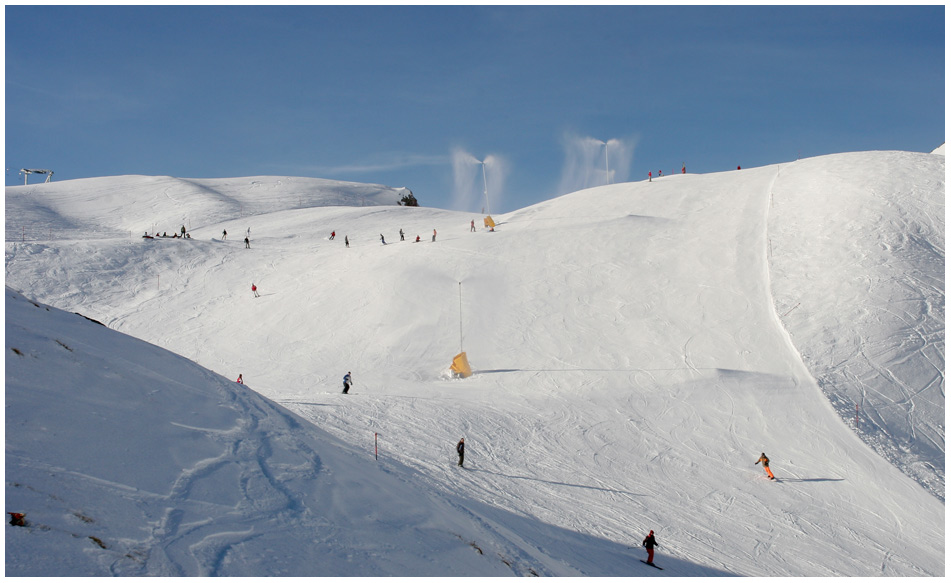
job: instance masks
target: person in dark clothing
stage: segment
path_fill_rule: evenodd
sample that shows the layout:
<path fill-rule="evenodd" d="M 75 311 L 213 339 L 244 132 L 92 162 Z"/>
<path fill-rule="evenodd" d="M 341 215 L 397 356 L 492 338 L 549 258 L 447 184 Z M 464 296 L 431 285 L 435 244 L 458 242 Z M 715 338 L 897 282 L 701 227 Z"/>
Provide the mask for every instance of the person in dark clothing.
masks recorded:
<path fill-rule="evenodd" d="M 404 241 L 405 240 L 404 236 L 404 232 L 401 227 L 399 232 L 400 236 L 400 241 Z"/>
<path fill-rule="evenodd" d="M 656 541 L 654 536 L 654 532 L 652 529 L 643 541 L 642 545 L 647 549 L 648 557 L 647 564 L 653 564 L 654 546 L 659 547 L 659 545 Z"/>
<path fill-rule="evenodd" d="M 250 247 L 249 238 L 247 237 L 245 237 L 244 241 L 247 249 L 251 248 Z"/>
<path fill-rule="evenodd" d="M 464 438 L 461 438 L 456 447 L 456 450 L 458 454 L 459 458 L 458 464 L 460 467 L 463 466 L 464 462 L 465 445 Z"/>
<path fill-rule="evenodd" d="M 384 245 L 386 245 L 385 239 L 382 233 L 380 236 L 381 243 Z"/>
<path fill-rule="evenodd" d="M 343 383 L 344 387 L 343 390 L 343 394 L 348 394 L 352 381 L 351 374 L 348 370 L 348 372 L 343 378 Z"/>
<path fill-rule="evenodd" d="M 349 247 L 349 241 L 348 236 L 345 236 L 345 245 L 348 249 Z"/>

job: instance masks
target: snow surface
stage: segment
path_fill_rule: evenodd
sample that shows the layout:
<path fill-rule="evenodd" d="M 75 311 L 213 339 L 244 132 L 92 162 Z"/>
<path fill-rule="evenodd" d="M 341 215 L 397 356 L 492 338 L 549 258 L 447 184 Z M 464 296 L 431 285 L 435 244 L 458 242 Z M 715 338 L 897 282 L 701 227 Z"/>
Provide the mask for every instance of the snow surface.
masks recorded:
<path fill-rule="evenodd" d="M 845 576 L 944 575 L 944 155 L 868 151 L 713 175 L 680 175 L 577 192 L 498 217 L 496 232 L 468 232 L 472 214 L 395 206 L 403 190 L 275 177 L 209 180 L 119 177 L 6 188 L 7 511 L 25 511 L 32 527 L 6 527 L 6 575 L 328 575 Z M 640 542 L 651 528 L 657 534 L 659 571 L 643 566 Z M 476 373 L 468 379 L 448 378 L 448 363 L 463 347 Z M 193 239 L 141 239 L 142 231 L 176 232 L 184 223 Z M 764 450 L 779 481 L 770 483 L 753 463 Z M 454 444 L 467 438 L 466 470 L 455 466 Z M 350 395 L 340 395 L 341 378 L 349 370 L 356 381 Z M 860 399 L 858 427 L 847 404 Z M 250 227 L 251 250 L 241 241 Z"/>

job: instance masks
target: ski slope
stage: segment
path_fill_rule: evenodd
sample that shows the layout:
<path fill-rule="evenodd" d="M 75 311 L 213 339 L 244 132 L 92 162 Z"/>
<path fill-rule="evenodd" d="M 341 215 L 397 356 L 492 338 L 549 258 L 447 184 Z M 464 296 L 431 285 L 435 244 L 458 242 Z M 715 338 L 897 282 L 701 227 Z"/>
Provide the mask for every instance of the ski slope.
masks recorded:
<path fill-rule="evenodd" d="M 379 471 L 413 490 L 396 504 L 341 503 L 331 523 L 342 532 L 352 527 L 365 554 L 358 567 L 336 554 L 317 565 L 294 534 L 307 520 L 271 521 L 251 535 L 210 512 L 200 541 L 227 540 L 211 558 L 197 550 L 142 561 L 138 574 L 279 574 L 260 559 L 274 540 L 292 541 L 286 571 L 300 574 L 684 576 L 694 575 L 797 576 L 944 575 L 944 209 L 944 155 L 871 152 L 829 156 L 769 167 L 709 175 L 682 175 L 586 190 L 496 217 L 497 230 L 469 233 L 470 214 L 394 205 L 400 191 L 376 187 L 377 197 L 343 187 L 326 196 L 327 183 L 286 186 L 292 179 L 223 179 L 219 182 L 127 177 L 6 188 L 6 284 L 37 301 L 103 321 L 108 327 L 169 350 L 231 380 L 242 374 L 249 388 L 277 404 L 266 417 L 296 428 L 326 468 L 345 457 L 349 479 L 328 486 L 318 473 L 291 478 L 297 502 L 284 508 L 308 515 L 351 488 L 387 491 Z M 442 524 L 432 542 L 414 542 L 420 513 L 455 524 L 464 552 L 495 559 L 455 561 Z M 651 528 L 658 535 L 660 572 L 641 565 L 640 541 Z M 447 365 L 461 347 L 477 373 L 465 380 L 448 378 Z M 141 231 L 174 232 L 185 223 L 193 238 L 143 240 Z M 766 451 L 779 482 L 768 482 L 754 461 Z M 453 445 L 466 437 L 468 469 L 455 467 Z M 11 488 L 10 414 L 8 407 L 8 500 L 24 488 Z M 25 472 L 43 460 L 43 449 L 23 454 Z M 122 428 L 135 429 L 135 408 L 116 415 Z M 356 383 L 348 396 L 340 394 L 340 378 L 351 370 Z M 189 493 L 163 503 L 171 509 L 200 501 Z M 285 455 L 262 448 L 256 455 L 262 467 Z M 207 373 L 203 381 L 220 392 L 236 388 Z M 281 191 L 266 202 L 257 200 L 261 183 Z M 859 426 L 850 421 L 851 400 L 860 400 Z M 260 417 L 257 405 L 238 407 L 239 416 Z M 94 459 L 72 470 L 96 476 Z M 395 515 L 372 520 L 366 517 L 383 508 Z M 12 381 L 8 316 L 8 392 Z M 469 543 L 499 551 L 479 555 Z M 240 241 L 250 228 L 251 249 Z M 154 536 L 144 547 L 165 544 Z"/>

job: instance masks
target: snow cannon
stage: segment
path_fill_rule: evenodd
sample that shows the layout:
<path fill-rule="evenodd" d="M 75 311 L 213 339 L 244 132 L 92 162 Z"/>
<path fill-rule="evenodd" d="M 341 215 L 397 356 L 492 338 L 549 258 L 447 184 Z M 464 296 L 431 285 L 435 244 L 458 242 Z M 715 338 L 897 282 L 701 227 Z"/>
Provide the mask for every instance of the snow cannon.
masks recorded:
<path fill-rule="evenodd" d="M 450 368 L 453 377 L 457 377 L 466 378 L 472 375 L 472 371 L 465 352 L 461 352 L 453 358 L 452 364 Z"/>

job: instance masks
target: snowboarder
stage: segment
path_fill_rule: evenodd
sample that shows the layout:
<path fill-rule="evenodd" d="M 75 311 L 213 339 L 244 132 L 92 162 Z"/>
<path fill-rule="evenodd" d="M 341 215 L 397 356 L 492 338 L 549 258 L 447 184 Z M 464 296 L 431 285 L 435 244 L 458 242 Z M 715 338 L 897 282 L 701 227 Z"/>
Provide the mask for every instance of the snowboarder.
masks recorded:
<path fill-rule="evenodd" d="M 769 459 L 765 453 L 761 453 L 760 458 L 753 464 L 756 465 L 762 462 L 764 470 L 771 480 L 775 480 L 775 478 L 769 467 Z"/>
<path fill-rule="evenodd" d="M 329 240 L 334 240 L 335 236 L 335 231 L 332 231 L 331 235 L 330 236 Z"/>
<path fill-rule="evenodd" d="M 227 240 L 227 231 L 223 229 L 222 240 Z"/>
<path fill-rule="evenodd" d="M 247 237 L 245 237 L 244 241 L 247 249 L 250 249 L 249 238 Z"/>
<path fill-rule="evenodd" d="M 243 374 L 239 374 L 239 375 L 236 381 L 239 384 L 244 384 L 243 381 Z"/>
<path fill-rule="evenodd" d="M 399 232 L 400 236 L 400 241 L 405 241 L 404 236 L 404 232 L 401 227 Z"/>
<path fill-rule="evenodd" d="M 348 372 L 343 378 L 343 383 L 344 387 L 343 390 L 343 394 L 348 394 L 352 381 L 351 374 L 348 370 Z"/>
<path fill-rule="evenodd" d="M 646 564 L 653 565 L 654 548 L 655 546 L 659 547 L 659 545 L 656 541 L 654 536 L 654 532 L 652 529 L 641 544 L 647 549 L 648 557 Z"/>
<path fill-rule="evenodd" d="M 260 297 L 259 293 L 258 293 L 256 285 L 253 283 L 252 282 L 251 287 L 253 294 L 254 297 Z"/>
<path fill-rule="evenodd" d="M 383 245 L 386 245 L 385 239 L 382 233 L 380 236 L 381 241 Z"/>
<path fill-rule="evenodd" d="M 348 249 L 349 247 L 349 241 L 348 236 L 345 236 L 345 245 Z"/>
<path fill-rule="evenodd" d="M 432 242 L 435 242 L 437 233 L 436 230 L 437 229 L 434 229 L 432 238 Z"/>
<path fill-rule="evenodd" d="M 474 218 L 470 223 L 470 232 L 476 232 L 475 224 L 474 223 Z"/>
<path fill-rule="evenodd" d="M 456 447 L 457 452 L 459 457 L 458 466 L 462 467 L 464 462 L 465 445 L 464 438 L 461 438 Z"/>

